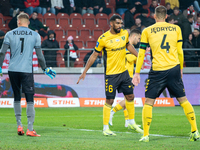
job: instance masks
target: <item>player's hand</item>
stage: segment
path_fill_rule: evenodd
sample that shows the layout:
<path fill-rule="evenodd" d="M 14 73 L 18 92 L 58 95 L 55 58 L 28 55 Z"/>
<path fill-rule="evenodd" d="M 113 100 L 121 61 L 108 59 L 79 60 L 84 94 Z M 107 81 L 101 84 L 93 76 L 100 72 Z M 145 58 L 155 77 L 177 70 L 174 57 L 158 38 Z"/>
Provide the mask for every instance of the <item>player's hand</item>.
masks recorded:
<path fill-rule="evenodd" d="M 56 74 L 56 71 L 55 71 L 50 68 L 46 68 L 44 72 L 44 73 L 50 77 L 51 79 L 55 78 Z"/>
<path fill-rule="evenodd" d="M 0 66 L 0 76 L 3 76 L 2 69 Z"/>
<path fill-rule="evenodd" d="M 138 85 L 140 82 L 140 74 L 139 73 L 135 73 L 133 77 L 132 82 L 135 86 L 139 86 Z"/>
<path fill-rule="evenodd" d="M 86 73 L 82 73 L 77 82 L 78 85 L 81 79 L 84 80 L 86 75 Z"/>

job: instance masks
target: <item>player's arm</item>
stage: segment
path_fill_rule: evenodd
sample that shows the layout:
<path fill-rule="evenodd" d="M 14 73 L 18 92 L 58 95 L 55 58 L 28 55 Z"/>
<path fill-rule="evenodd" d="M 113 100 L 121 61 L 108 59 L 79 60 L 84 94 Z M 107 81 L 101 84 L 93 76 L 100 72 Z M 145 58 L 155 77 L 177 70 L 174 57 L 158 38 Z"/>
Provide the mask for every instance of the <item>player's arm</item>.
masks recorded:
<path fill-rule="evenodd" d="M 132 54 L 128 52 L 127 54 L 126 52 L 126 60 L 130 63 L 134 63 L 136 56 L 135 56 Z"/>
<path fill-rule="evenodd" d="M 43 71 L 47 68 L 46 65 L 45 59 L 43 54 L 41 48 L 35 48 L 36 53 L 38 60 L 39 63 Z"/>
<path fill-rule="evenodd" d="M 178 41 L 177 46 L 178 57 L 180 62 L 180 69 L 183 69 L 184 57 L 183 51 L 182 48 L 182 41 Z"/>
<path fill-rule="evenodd" d="M 2 71 L 2 67 L 5 56 L 7 49 L 8 51 L 9 46 L 10 45 L 8 45 L 4 43 L 3 43 L 2 47 L 0 51 L 0 76 L 3 76 Z"/>
<path fill-rule="evenodd" d="M 131 53 L 137 57 L 138 56 L 138 52 L 136 50 L 133 45 L 132 45 L 128 42 L 126 45 L 126 47 Z"/>

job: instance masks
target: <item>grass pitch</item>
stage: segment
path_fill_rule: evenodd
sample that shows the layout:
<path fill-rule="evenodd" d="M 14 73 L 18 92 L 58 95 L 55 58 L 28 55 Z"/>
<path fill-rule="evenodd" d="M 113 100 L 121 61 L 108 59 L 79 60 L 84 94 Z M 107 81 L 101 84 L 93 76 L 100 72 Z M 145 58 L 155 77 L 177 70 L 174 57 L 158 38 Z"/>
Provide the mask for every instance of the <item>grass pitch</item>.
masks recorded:
<path fill-rule="evenodd" d="M 153 118 L 150 130 L 150 143 L 142 143 L 138 141 L 142 135 L 132 132 L 128 132 L 127 128 L 124 127 L 124 120 L 123 111 L 119 111 L 114 115 L 113 122 L 114 126 L 109 128 L 118 135 L 115 137 L 106 137 L 102 135 L 102 108 L 36 108 L 36 116 L 34 126 L 34 128 L 38 134 L 41 134 L 41 137 L 37 137 L 17 136 L 17 127 L 13 109 L 0 109 L 0 149 L 19 150 L 28 149 L 52 149 L 52 150 L 56 149 L 83 150 L 81 149 L 90 150 L 104 150 L 102 149 L 111 150 L 125 150 L 129 149 L 144 150 L 180 150 L 199 149 L 200 144 L 200 140 L 193 142 L 188 141 L 190 129 L 190 125 L 185 116 L 181 107 L 178 106 L 174 107 L 162 108 L 157 107 L 153 108 Z M 138 124 L 142 124 L 142 108 L 135 108 L 135 119 Z M 200 106 L 193 106 L 196 113 L 197 124 L 200 129 Z M 27 127 L 26 109 L 22 109 L 22 122 L 26 132 Z"/>

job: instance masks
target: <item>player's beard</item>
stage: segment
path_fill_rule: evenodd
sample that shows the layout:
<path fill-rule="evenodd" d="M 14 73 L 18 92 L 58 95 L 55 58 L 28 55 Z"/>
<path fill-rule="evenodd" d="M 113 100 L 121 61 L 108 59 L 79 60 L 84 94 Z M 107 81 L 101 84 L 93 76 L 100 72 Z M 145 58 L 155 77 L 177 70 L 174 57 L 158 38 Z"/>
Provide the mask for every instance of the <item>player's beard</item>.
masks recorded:
<path fill-rule="evenodd" d="M 115 33 L 120 33 L 121 29 L 122 28 L 118 28 L 116 29 L 114 25 L 113 28 L 113 29 Z M 119 30 L 118 31 L 118 29 L 119 29 Z"/>

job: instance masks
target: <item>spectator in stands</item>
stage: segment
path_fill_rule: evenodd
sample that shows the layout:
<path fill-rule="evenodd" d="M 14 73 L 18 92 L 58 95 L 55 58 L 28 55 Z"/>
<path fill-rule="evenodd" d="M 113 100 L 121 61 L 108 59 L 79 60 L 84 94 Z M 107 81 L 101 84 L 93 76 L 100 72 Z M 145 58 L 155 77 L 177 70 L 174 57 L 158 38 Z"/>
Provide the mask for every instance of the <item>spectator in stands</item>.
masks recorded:
<path fill-rule="evenodd" d="M 82 0 L 82 5 L 81 3 L 82 7 L 82 15 L 86 13 L 89 13 L 94 14 L 93 10 L 94 6 L 94 0 Z"/>
<path fill-rule="evenodd" d="M 194 28 L 200 29 L 199 27 L 200 25 L 200 15 L 199 17 L 198 15 L 197 20 L 194 24 Z"/>
<path fill-rule="evenodd" d="M 115 0 L 116 2 L 116 13 L 120 14 L 122 16 L 126 11 L 128 7 L 128 0 Z"/>
<path fill-rule="evenodd" d="M 183 11 L 188 8 L 189 4 L 190 6 L 193 1 L 194 0 L 179 0 L 179 8 L 182 12 Z M 170 0 L 172 1 L 174 0 Z"/>
<path fill-rule="evenodd" d="M 142 21 L 140 17 L 141 16 L 137 16 L 135 19 L 135 23 L 133 27 L 132 25 L 131 31 L 133 29 L 137 29 L 141 31 L 142 33 L 142 31 L 145 27 L 142 23 Z"/>
<path fill-rule="evenodd" d="M 158 0 L 152 0 L 152 3 L 149 8 L 151 14 L 152 12 L 154 14 L 155 13 L 155 9 L 158 5 Z"/>
<path fill-rule="evenodd" d="M 44 50 L 44 55 L 46 62 L 47 67 L 57 67 L 57 63 L 56 59 L 57 55 L 57 50 L 53 50 L 56 48 L 56 49 L 59 48 L 59 44 L 57 40 L 56 39 L 56 35 L 54 31 L 53 30 L 49 30 L 48 33 L 48 39 L 44 40 L 42 43 L 41 47 L 44 48 L 53 49 L 51 50 Z"/>
<path fill-rule="evenodd" d="M 126 28 L 130 29 L 135 23 L 134 18 L 133 17 L 136 10 L 135 5 L 132 4 L 128 6 L 128 10 L 125 12 L 124 19 L 124 24 L 125 28 Z"/>
<path fill-rule="evenodd" d="M 167 22 L 171 24 L 175 24 L 174 18 L 171 16 L 170 15 L 167 19 Z"/>
<path fill-rule="evenodd" d="M 94 8 L 93 12 L 94 10 L 94 15 L 96 15 L 98 13 L 104 13 L 108 15 L 111 13 L 111 9 L 110 8 L 106 8 L 106 5 L 104 0 L 93 0 L 94 2 Z"/>
<path fill-rule="evenodd" d="M 54 7 L 56 16 L 58 13 L 67 13 L 69 15 L 73 12 L 73 8 L 71 8 L 70 3 L 70 1 L 68 0 L 51 0 L 51 5 L 53 9 Z"/>
<path fill-rule="evenodd" d="M 192 33 L 192 29 L 194 20 L 193 21 L 194 16 L 193 15 L 189 15 L 188 14 L 187 19 L 184 23 L 182 33 L 183 41 L 187 41 L 185 40 L 188 39 L 189 34 Z"/>
<path fill-rule="evenodd" d="M 43 15 L 48 12 L 55 14 L 55 9 L 53 8 L 51 8 L 51 4 L 50 0 L 40 0 L 40 5 L 39 5 L 41 8 L 41 14 Z"/>
<path fill-rule="evenodd" d="M 187 68 L 188 67 L 198 67 L 198 58 L 197 53 L 193 50 L 184 50 L 184 60 Z M 187 48 L 190 49 L 194 48 L 192 41 L 192 34 L 191 32 L 184 43 L 183 48 Z"/>
<path fill-rule="evenodd" d="M 173 10 L 171 8 L 171 4 L 170 3 L 166 3 L 166 5 L 165 5 L 167 9 L 167 15 L 170 16 L 173 12 Z"/>
<path fill-rule="evenodd" d="M 175 7 L 179 7 L 179 0 L 165 0 L 165 4 L 170 3 L 172 11 L 174 8 Z"/>
<path fill-rule="evenodd" d="M 198 12 L 196 13 L 200 13 L 200 5 L 199 7 L 200 3 L 200 0 L 194 0 L 194 4 L 195 10 Z"/>
<path fill-rule="evenodd" d="M 24 13 L 24 11 L 20 9 L 19 8 L 19 13 L 12 18 L 8 25 L 11 30 L 12 30 L 18 27 L 17 22 L 17 15 L 21 13 Z"/>
<path fill-rule="evenodd" d="M 173 14 L 171 15 L 173 18 L 175 22 L 175 24 L 179 25 L 179 26 L 183 31 L 183 24 L 186 20 L 187 22 L 187 20 L 184 15 L 180 12 L 178 7 L 174 7 L 173 12 Z"/>
<path fill-rule="evenodd" d="M 188 8 L 183 11 L 183 15 L 187 18 L 188 15 L 193 15 L 194 17 L 194 21 L 198 20 L 197 19 L 197 13 L 194 9 L 194 6 L 191 4 Z"/>
<path fill-rule="evenodd" d="M 192 42 L 195 49 L 196 48 L 200 48 L 200 34 L 199 29 L 194 29 L 193 34 Z M 200 57 L 200 51 L 197 51 L 198 57 Z"/>
<path fill-rule="evenodd" d="M 16 15 L 17 14 L 18 14 L 20 10 L 23 11 L 24 11 L 26 7 L 25 8 L 24 1 L 25 0 L 10 0 L 10 3 L 13 9 L 13 16 L 11 17 L 15 17 Z"/>
<path fill-rule="evenodd" d="M 66 45 L 65 43 L 64 47 L 66 50 L 64 55 L 65 63 L 66 68 L 68 65 L 67 66 L 68 62 L 68 53 L 69 55 L 69 67 L 74 67 L 74 63 L 77 57 L 76 50 L 77 52 L 78 48 L 76 44 L 74 44 L 73 38 L 74 37 L 70 36 L 67 38 Z"/>
<path fill-rule="evenodd" d="M 24 0 L 24 4 L 26 8 L 25 10 L 26 14 L 27 12 L 30 16 L 35 10 L 36 12 L 41 14 L 42 10 L 40 6 L 39 8 L 39 3 L 40 5 L 39 0 Z"/>
<path fill-rule="evenodd" d="M 43 39 L 46 35 L 47 36 L 46 32 L 42 31 L 44 30 L 48 31 L 49 29 L 49 28 L 44 26 L 42 23 L 43 22 L 40 22 L 38 18 L 37 19 L 38 13 L 37 12 L 33 12 L 32 17 L 28 20 L 30 21 L 29 28 L 35 31 L 40 34 L 41 37 L 42 35 Z"/>
<path fill-rule="evenodd" d="M 12 16 L 12 7 L 10 3 L 10 0 L 1 0 L 0 3 L 0 13 L 4 14 L 2 15 L 5 16 Z"/>
<path fill-rule="evenodd" d="M 4 39 L 5 34 L 3 30 L 2 32 L 0 29 L 0 48 L 2 46 Z"/>
<path fill-rule="evenodd" d="M 82 11 L 82 0 L 81 1 L 79 0 L 74 0 L 74 2 L 73 13 L 80 13 L 81 15 Z M 71 1 L 73 0 L 69 0 Z"/>
<path fill-rule="evenodd" d="M 148 10 L 143 9 L 143 5 L 147 5 L 147 0 L 130 0 L 130 4 L 131 4 L 135 5 L 136 9 L 136 10 L 135 14 L 136 13 L 148 14 Z"/>

